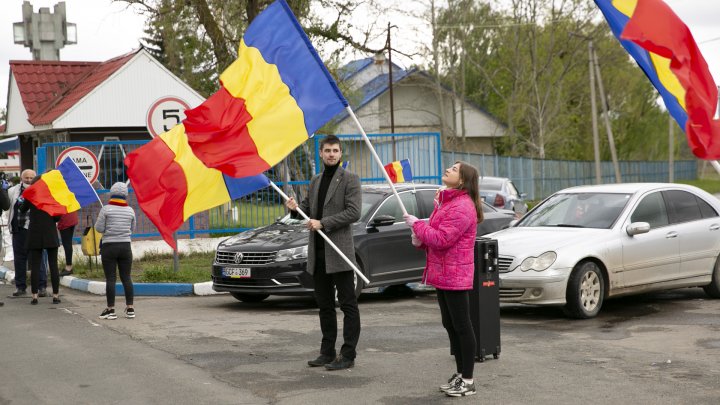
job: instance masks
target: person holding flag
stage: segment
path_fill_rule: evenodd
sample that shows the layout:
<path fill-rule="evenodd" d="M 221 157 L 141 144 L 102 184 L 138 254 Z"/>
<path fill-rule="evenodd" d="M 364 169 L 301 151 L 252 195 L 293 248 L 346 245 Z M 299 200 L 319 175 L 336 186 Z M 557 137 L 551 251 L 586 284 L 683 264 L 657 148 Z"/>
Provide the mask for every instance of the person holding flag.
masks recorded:
<path fill-rule="evenodd" d="M 339 138 L 331 134 L 320 141 L 320 155 L 325 169 L 311 179 L 308 195 L 299 206 L 292 197 L 285 204 L 295 218 L 298 207 L 312 218 L 306 225 L 311 232 L 309 237 L 307 270 L 313 277 L 315 295 L 318 307 L 322 336 L 320 356 L 307 362 L 310 367 L 324 366 L 329 370 L 347 369 L 353 367 L 361 328 L 359 311 L 355 294 L 354 276 L 352 268 L 332 249 L 325 246 L 325 242 L 316 231 L 323 230 L 334 244 L 354 263 L 355 253 L 351 225 L 360 219 L 361 209 L 361 197 L 360 178 L 355 174 L 344 170 L 340 165 L 342 150 Z M 336 357 L 337 320 L 335 306 L 335 288 L 343 315 L 343 334 L 344 342 L 341 348 L 340 355 Z"/>
<path fill-rule="evenodd" d="M 423 276 L 423 283 L 435 286 L 441 313 L 442 324 L 447 331 L 456 363 L 456 371 L 450 378 L 447 384 L 440 385 L 440 390 L 453 397 L 474 395 L 476 391 L 473 376 L 476 348 L 476 342 L 470 316 L 469 292 L 473 287 L 474 265 L 474 248 L 478 223 L 483 221 L 483 211 L 479 196 L 479 173 L 475 167 L 465 162 L 457 162 L 445 171 L 442 180 L 446 188 L 439 191 L 436 197 L 435 206 L 428 223 L 419 220 L 414 216 L 405 214 L 405 220 L 412 230 L 412 244 L 426 251 L 427 262 Z"/>

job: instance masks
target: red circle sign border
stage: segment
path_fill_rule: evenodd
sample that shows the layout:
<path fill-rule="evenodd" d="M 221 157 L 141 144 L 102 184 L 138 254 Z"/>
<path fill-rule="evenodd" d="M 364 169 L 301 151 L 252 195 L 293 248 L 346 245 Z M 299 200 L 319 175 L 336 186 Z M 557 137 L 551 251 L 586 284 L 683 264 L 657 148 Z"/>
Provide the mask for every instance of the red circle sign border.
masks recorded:
<path fill-rule="evenodd" d="M 74 146 L 66 149 L 61 152 L 58 156 L 55 163 L 56 168 L 61 162 L 63 157 L 71 151 L 78 150 L 88 153 L 92 158 L 95 164 L 96 169 L 95 173 L 93 177 L 89 182 L 91 184 L 95 182 L 99 176 L 99 162 L 97 158 L 93 152 L 86 148 L 78 146 Z"/>
<path fill-rule="evenodd" d="M 190 109 L 189 105 L 183 100 L 178 97 L 168 96 L 170 97 L 163 97 L 155 101 L 150 108 L 146 117 L 146 126 L 152 138 L 158 137 L 158 135 L 153 128 L 151 119 L 154 112 L 157 107 L 162 103 L 166 101 L 174 101 L 184 106 L 186 110 Z"/>

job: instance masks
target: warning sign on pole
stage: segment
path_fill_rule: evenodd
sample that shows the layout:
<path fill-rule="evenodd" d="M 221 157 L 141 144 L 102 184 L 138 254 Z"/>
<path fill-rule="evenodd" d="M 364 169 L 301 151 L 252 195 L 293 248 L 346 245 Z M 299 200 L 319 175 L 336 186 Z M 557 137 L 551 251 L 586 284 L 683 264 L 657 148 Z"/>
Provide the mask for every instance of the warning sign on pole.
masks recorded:
<path fill-rule="evenodd" d="M 91 184 L 97 180 L 99 173 L 99 163 L 97 157 L 89 149 L 82 147 L 75 146 L 63 150 L 58 156 L 55 163 L 55 167 L 59 166 L 61 162 L 68 158 L 72 159 Z"/>
<path fill-rule="evenodd" d="M 189 105 L 183 100 L 177 97 L 163 97 L 154 102 L 148 111 L 146 122 L 146 126 L 149 133 L 153 138 L 169 130 L 176 125 L 182 122 L 185 118 L 185 110 L 190 109 Z"/>

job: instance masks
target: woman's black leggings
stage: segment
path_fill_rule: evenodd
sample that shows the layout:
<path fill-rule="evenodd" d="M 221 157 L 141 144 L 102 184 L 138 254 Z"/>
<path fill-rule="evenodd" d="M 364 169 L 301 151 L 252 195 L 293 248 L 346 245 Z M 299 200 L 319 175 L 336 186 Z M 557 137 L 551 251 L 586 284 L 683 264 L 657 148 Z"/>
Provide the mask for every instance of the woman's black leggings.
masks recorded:
<path fill-rule="evenodd" d="M 31 290 L 33 294 L 38 293 L 40 279 L 40 275 L 42 268 L 43 254 L 42 256 L 43 249 L 29 249 L 29 262 L 31 270 Z M 50 268 L 52 290 L 54 295 L 59 294 L 59 274 L 57 262 L 57 257 L 58 247 L 53 248 L 46 248 L 48 259 L 49 270 Z"/>
<path fill-rule="evenodd" d="M 107 307 L 115 307 L 116 273 L 116 269 L 118 270 L 122 284 L 124 289 L 126 305 L 133 305 L 133 299 L 134 295 L 131 275 L 132 255 L 131 242 L 117 242 L 113 243 L 102 243 L 101 250 L 101 258 L 106 280 L 106 289 Z"/>
<path fill-rule="evenodd" d="M 449 336 L 451 346 L 451 350 L 455 356 L 457 372 L 462 374 L 462 378 L 472 379 L 474 369 L 476 350 L 476 341 L 471 321 L 469 309 L 469 291 L 454 291 L 437 289 L 437 295 L 442 317 L 442 323 Z"/>
<path fill-rule="evenodd" d="M 65 261 L 67 266 L 72 266 L 73 250 L 73 238 L 75 226 L 73 226 L 59 231 L 60 233 L 63 248 L 64 248 L 65 257 Z"/>

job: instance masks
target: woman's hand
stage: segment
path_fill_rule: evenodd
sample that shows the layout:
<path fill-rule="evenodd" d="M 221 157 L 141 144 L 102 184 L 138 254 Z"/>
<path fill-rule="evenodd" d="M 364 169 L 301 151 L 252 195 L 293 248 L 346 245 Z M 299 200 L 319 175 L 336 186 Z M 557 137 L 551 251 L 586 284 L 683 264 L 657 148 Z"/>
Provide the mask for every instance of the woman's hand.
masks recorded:
<path fill-rule="evenodd" d="M 418 221 L 418 218 L 414 216 L 409 214 L 405 214 L 403 217 L 407 225 L 412 228 L 414 224 L 414 223 Z"/>

